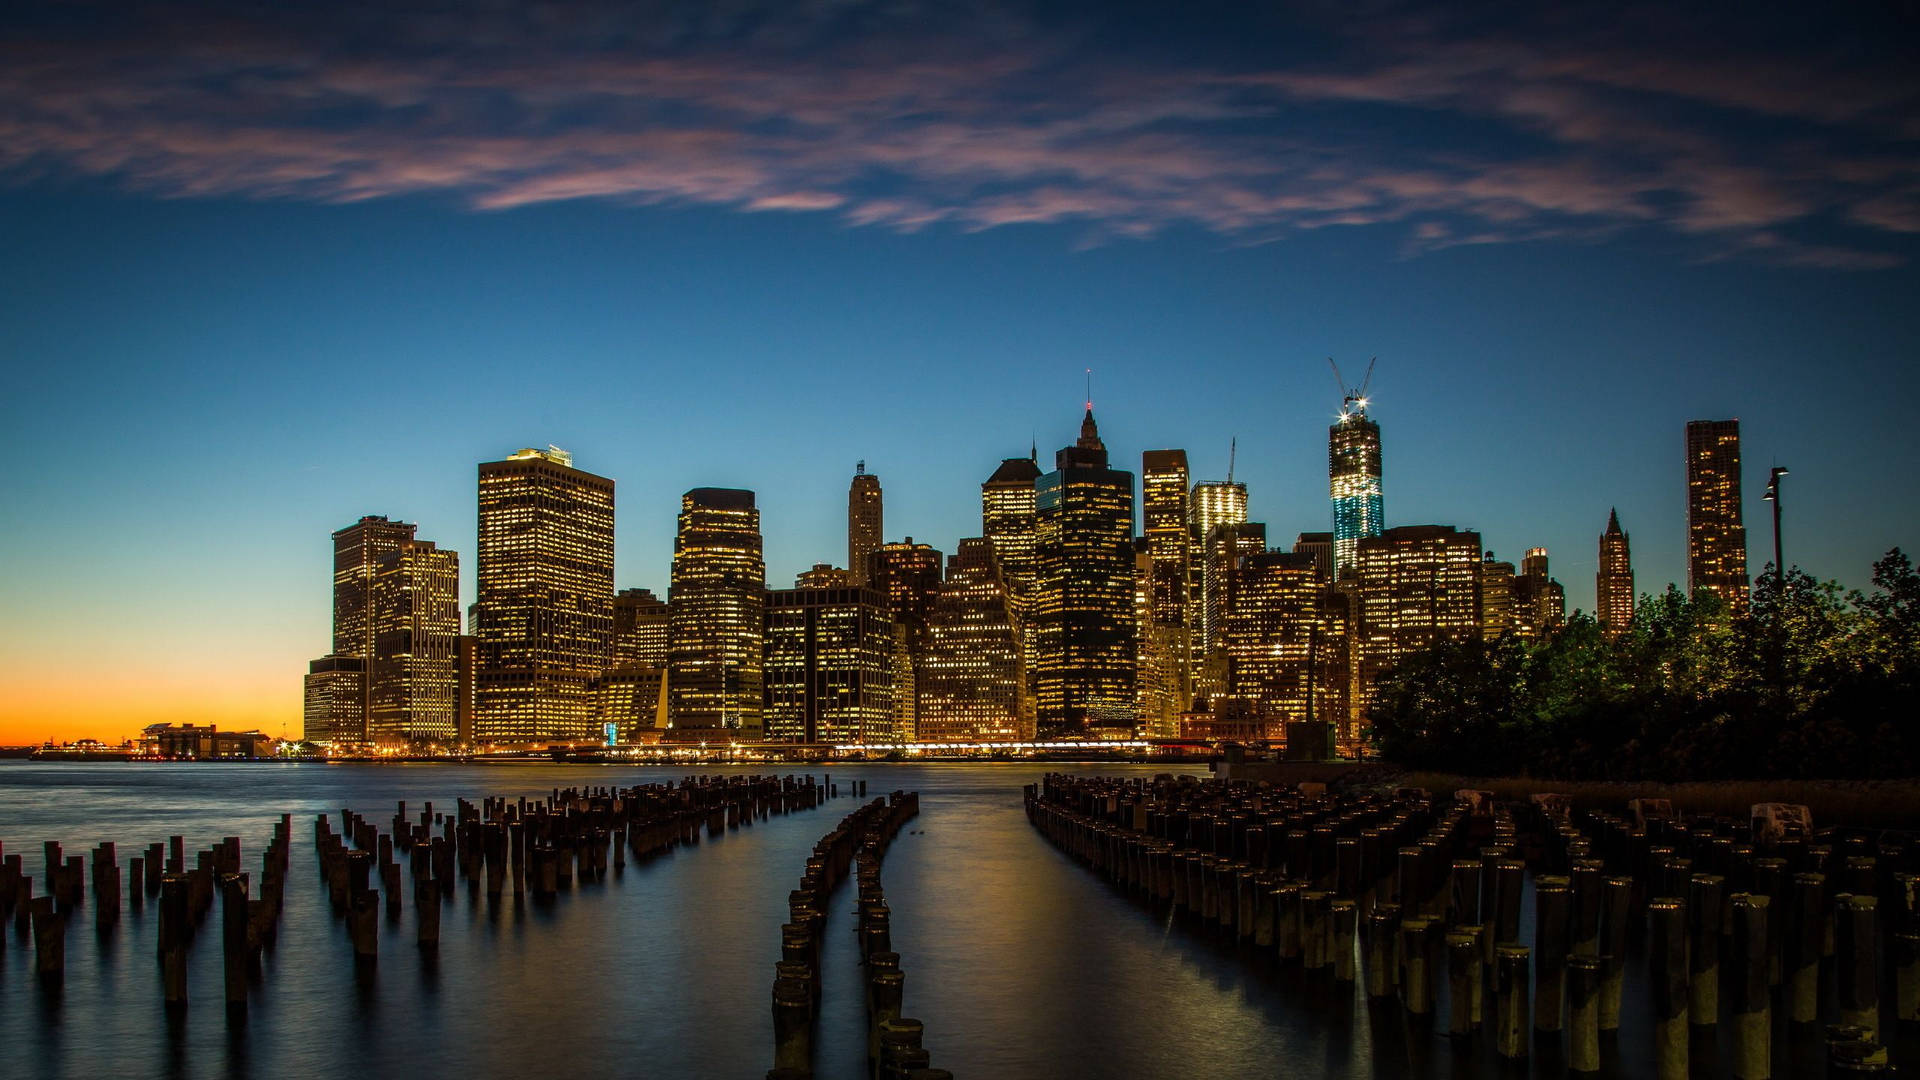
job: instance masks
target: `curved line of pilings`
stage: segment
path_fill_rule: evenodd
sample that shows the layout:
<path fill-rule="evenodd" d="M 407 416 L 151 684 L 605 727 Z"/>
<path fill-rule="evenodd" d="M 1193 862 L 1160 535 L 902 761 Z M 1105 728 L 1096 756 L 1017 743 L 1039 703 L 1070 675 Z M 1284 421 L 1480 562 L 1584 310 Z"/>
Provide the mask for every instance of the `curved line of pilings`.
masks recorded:
<path fill-rule="evenodd" d="M 950 1071 L 932 1068 L 923 1041 L 924 1026 L 920 1020 L 903 1016 L 904 973 L 891 941 L 891 918 L 879 873 L 886 850 L 901 827 L 918 813 L 918 793 L 897 791 L 862 805 L 816 843 L 797 889 L 789 893 L 790 922 L 782 926 L 782 950 L 773 985 L 775 1043 L 774 1066 L 767 1074 L 768 1080 L 811 1080 L 815 1023 L 821 998 L 820 954 L 827 901 L 852 866 L 857 886 L 857 941 L 865 971 L 868 1074 L 878 1080 L 952 1080 Z M 855 781 L 864 797 L 865 781 Z"/>
<path fill-rule="evenodd" d="M 531 890 L 536 902 L 550 901 L 575 878 L 596 881 L 633 858 L 643 859 L 770 816 L 818 807 L 828 796 L 812 777 L 716 776 L 624 789 L 554 790 L 548 799 L 458 801 L 455 814 L 435 814 L 430 802 L 412 819 L 402 801 L 387 833 L 351 810 L 341 811 L 341 833 L 323 813 L 313 823 L 319 875 L 336 917 L 343 920 L 358 963 L 369 966 L 377 960 L 381 896 L 389 922 L 398 920 L 403 908 L 399 853 L 410 860 L 418 945 L 429 954 L 438 948 L 441 906 L 451 901 L 462 876 L 474 898 L 483 888 L 497 902 L 510 881 L 516 899 Z M 284 813 L 273 827 L 254 895 L 252 874 L 242 872 L 241 840 L 233 836 L 197 853 L 189 868 L 184 836 L 174 835 L 128 860 L 124 882 L 114 843 L 102 843 L 92 851 L 91 898 L 97 930 L 104 937 L 118 926 L 123 901 L 134 910 L 156 903 L 159 915 L 155 947 L 167 1013 L 177 1017 L 188 1007 L 188 951 L 218 899 L 227 1014 L 242 1021 L 247 1013 L 248 987 L 259 978 L 261 953 L 278 939 L 292 843 L 292 816 Z M 34 966 L 43 985 L 56 989 L 64 982 L 66 936 L 73 916 L 89 902 L 84 858 L 65 855 L 59 842 L 45 842 L 44 893 L 39 896 L 19 854 L 0 853 L 0 934 L 10 922 L 17 940 L 34 943 Z"/>
<path fill-rule="evenodd" d="M 1644 935 L 1657 1077 L 1678 1080 L 1689 1072 L 1690 1031 L 1727 1020 L 1734 1026 L 1729 1071 L 1740 1080 L 1770 1080 L 1776 998 L 1789 1010 L 1786 1036 L 1828 1062 L 1829 1076 L 1886 1072 L 1879 986 L 1891 982 L 1895 1022 L 1920 1023 L 1920 880 L 1912 872 L 1914 850 L 1892 838 L 1840 831 L 1742 841 L 1737 822 L 1722 818 L 1628 820 L 1602 812 L 1569 813 L 1562 800 L 1502 807 L 1483 792 L 1460 792 L 1442 804 L 1416 788 L 1385 795 L 1307 793 L 1216 781 L 1049 776 L 1025 789 L 1028 820 L 1051 842 L 1119 887 L 1172 907 L 1238 943 L 1337 984 L 1363 977 L 1371 1004 L 1396 1005 L 1417 1023 L 1444 1023 L 1450 1037 L 1488 1040 L 1499 1058 L 1524 1061 L 1541 1040 L 1561 1040 L 1569 1072 L 1596 1074 L 1615 1047 L 1630 935 Z M 1520 941 L 1522 885 L 1530 863 L 1534 871 L 1534 937 Z M 1893 911 L 1892 949 L 1882 952 L 1881 910 Z M 1434 1016 L 1444 990 L 1447 1014 Z"/>

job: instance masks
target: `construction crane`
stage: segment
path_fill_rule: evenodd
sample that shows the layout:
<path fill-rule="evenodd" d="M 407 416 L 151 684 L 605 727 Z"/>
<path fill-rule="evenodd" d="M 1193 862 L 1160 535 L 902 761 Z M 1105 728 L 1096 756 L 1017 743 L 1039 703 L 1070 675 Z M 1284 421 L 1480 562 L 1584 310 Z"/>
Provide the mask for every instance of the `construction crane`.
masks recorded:
<path fill-rule="evenodd" d="M 1229 467 L 1226 478 L 1228 483 L 1232 484 L 1235 462 L 1237 455 L 1237 436 L 1233 436 L 1230 440 L 1230 450 Z"/>
<path fill-rule="evenodd" d="M 1330 356 L 1328 359 L 1344 397 L 1342 417 L 1355 413 L 1364 417 L 1368 403 L 1366 393 L 1377 358 L 1371 358 L 1364 378 L 1358 387 L 1349 387 L 1336 362 Z"/>

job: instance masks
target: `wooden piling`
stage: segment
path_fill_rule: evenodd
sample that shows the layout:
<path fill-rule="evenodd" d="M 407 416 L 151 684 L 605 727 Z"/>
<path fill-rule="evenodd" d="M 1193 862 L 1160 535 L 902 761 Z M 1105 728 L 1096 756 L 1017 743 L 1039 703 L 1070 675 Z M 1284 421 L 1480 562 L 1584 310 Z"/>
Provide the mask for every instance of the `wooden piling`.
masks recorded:
<path fill-rule="evenodd" d="M 1771 1065 L 1771 1027 L 1768 942 L 1767 931 L 1768 899 L 1763 896 L 1741 893 L 1731 897 L 1733 913 L 1733 938 L 1730 964 L 1734 1050 L 1733 1073 L 1737 1080 L 1769 1080 Z"/>
<path fill-rule="evenodd" d="M 1687 906 L 1689 926 L 1689 1022 L 1693 1027 L 1717 1025 L 1719 1013 L 1720 960 L 1719 956 L 1721 900 L 1724 879 L 1717 874 L 1693 874 L 1690 881 Z"/>
<path fill-rule="evenodd" d="M 1869 895 L 1841 894 L 1835 904 L 1836 965 L 1840 1022 L 1863 1028 L 1869 1041 L 1878 1041 L 1879 1028 L 1877 898 Z"/>
<path fill-rule="evenodd" d="M 1599 957 L 1589 954 L 1576 954 L 1567 959 L 1566 982 L 1568 1002 L 1568 1067 L 1574 1073 L 1596 1073 L 1601 1068 L 1599 1013 L 1599 994 L 1602 966 Z"/>
<path fill-rule="evenodd" d="M 1495 1019 L 1495 1049 L 1499 1056 L 1510 1061 L 1525 1060 L 1529 1055 L 1529 1044 L 1532 1028 L 1529 1009 L 1530 997 L 1528 988 L 1531 952 L 1525 945 L 1505 944 L 1496 948 Z"/>
<path fill-rule="evenodd" d="M 1649 933 L 1648 948 L 1650 994 L 1654 1017 L 1655 1067 L 1658 1080 L 1686 1080 L 1688 1073 L 1689 1046 L 1687 930 L 1686 909 L 1683 899 L 1669 897 L 1652 899 L 1648 906 Z"/>
<path fill-rule="evenodd" d="M 1535 879 L 1535 922 L 1533 1022 L 1537 1031 L 1552 1033 L 1561 1031 L 1564 996 L 1565 965 L 1569 954 L 1568 930 L 1571 894 L 1567 877 L 1544 875 Z"/>

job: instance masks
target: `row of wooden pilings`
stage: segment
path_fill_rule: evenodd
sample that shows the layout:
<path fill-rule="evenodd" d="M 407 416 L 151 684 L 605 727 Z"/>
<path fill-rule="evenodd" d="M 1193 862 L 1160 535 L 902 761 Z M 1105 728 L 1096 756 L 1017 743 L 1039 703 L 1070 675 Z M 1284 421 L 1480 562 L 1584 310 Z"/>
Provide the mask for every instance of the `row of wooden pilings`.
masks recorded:
<path fill-rule="evenodd" d="M 358 958 L 371 964 L 378 956 L 380 896 L 390 921 L 400 918 L 403 892 L 397 853 L 410 857 L 418 943 L 424 950 L 438 948 L 441 905 L 452 902 L 459 876 L 497 901 L 510 880 L 516 897 L 531 890 L 537 900 L 551 898 L 575 878 L 596 880 L 633 857 L 644 858 L 774 814 L 811 808 L 825 802 L 827 787 L 809 777 L 717 776 L 626 789 L 554 790 L 549 800 L 487 798 L 477 805 L 459 799 L 455 814 L 435 814 L 430 803 L 413 818 L 402 801 L 387 833 L 351 810 L 341 811 L 341 832 L 335 833 L 330 815 L 318 815 L 314 826 L 320 878 Z M 257 979 L 261 953 L 274 943 L 282 916 L 292 840 L 291 815 L 280 816 L 263 857 L 257 897 L 251 875 L 242 871 L 241 838 L 229 837 L 197 854 L 190 869 L 183 835 L 150 846 L 128 862 L 124 889 L 115 844 L 102 843 L 92 851 L 90 891 L 83 858 L 65 855 L 58 841 L 44 844 L 46 895 L 35 896 L 35 878 L 25 873 L 21 855 L 0 852 L 0 934 L 10 924 L 17 939 L 34 944 L 34 965 L 44 983 L 56 986 L 65 978 L 67 934 L 72 916 L 91 900 L 98 930 L 104 937 L 118 926 L 123 898 L 134 910 L 156 902 L 159 916 L 155 943 L 165 1003 L 171 1013 L 188 1005 L 188 953 L 216 900 L 221 903 L 225 1003 L 230 1015 L 245 1017 L 249 984 Z"/>
<path fill-rule="evenodd" d="M 536 902 L 548 902 L 578 882 L 598 881 L 624 868 L 630 855 L 638 861 L 728 830 L 752 825 L 756 819 L 814 807 L 826 800 L 826 787 L 807 776 L 690 776 L 676 783 L 625 788 L 554 789 L 546 799 L 487 797 L 476 803 L 458 798 L 453 814 L 436 813 L 429 802 L 410 818 L 406 802 L 399 803 L 388 833 L 348 808 L 341 811 L 343 833 L 334 833 L 328 814 L 319 815 L 315 823 L 317 853 L 334 914 L 344 918 L 356 958 L 377 960 L 379 891 L 372 884 L 376 867 L 389 919 L 398 919 L 403 905 L 399 856 L 406 855 L 415 908 L 416 946 L 430 953 L 438 948 L 442 906 L 451 903 L 463 879 L 471 899 L 484 893 L 495 904 L 510 890 L 517 900 L 531 893 Z"/>
<path fill-rule="evenodd" d="M 897 791 L 863 805 L 816 843 L 797 889 L 789 893 L 790 921 L 782 926 L 782 952 L 773 983 L 774 1063 L 767 1080 L 809 1080 L 813 1074 L 813 1042 L 821 995 L 821 946 L 826 924 L 825 905 L 852 866 L 857 887 L 857 939 L 864 971 L 868 1074 L 878 1080 L 951 1080 L 951 1072 L 931 1067 L 922 1021 L 902 1015 L 905 975 L 891 939 L 891 918 L 879 872 L 888 846 L 901 827 L 918 813 L 918 793 Z M 855 781 L 864 796 L 865 781 Z"/>
<path fill-rule="evenodd" d="M 282 815 L 263 856 L 259 896 L 251 896 L 252 875 L 242 872 L 241 839 L 229 836 L 216 846 L 197 852 L 194 868 L 186 868 L 184 836 L 175 835 L 129 860 L 124 893 L 115 843 L 105 841 L 91 851 L 91 899 L 97 931 L 104 937 L 118 926 L 123 902 L 137 910 L 157 900 L 159 919 L 156 950 L 168 1010 L 184 1009 L 187 1002 L 187 951 L 217 897 L 220 903 L 226 1005 L 230 1013 L 245 1015 L 248 978 L 258 967 L 261 951 L 273 941 L 281 917 L 291 835 L 291 816 Z M 83 859 L 64 855 L 58 841 L 43 845 L 49 893 L 36 897 L 19 855 L 0 855 L 0 926 L 11 920 L 18 938 L 33 937 L 36 970 L 42 981 L 57 985 L 65 975 L 65 937 L 72 914 L 87 904 L 89 891 L 82 883 Z"/>
<path fill-rule="evenodd" d="M 1437 805 L 1424 791 L 1332 796 L 1189 778 L 1146 781 L 1051 775 L 1026 789 L 1028 818 L 1051 841 L 1119 884 L 1215 926 L 1244 944 L 1338 982 L 1364 977 L 1370 1000 L 1396 1000 L 1410 1017 L 1430 1023 L 1444 990 L 1448 1035 L 1489 1040 L 1503 1059 L 1525 1059 L 1538 1038 L 1563 1039 L 1566 1064 L 1575 1073 L 1595 1073 L 1616 1044 L 1602 1036 L 1618 1030 L 1630 935 L 1646 943 L 1657 1074 L 1664 1080 L 1687 1076 L 1692 1029 L 1716 1025 L 1725 1011 L 1735 1028 L 1730 1073 L 1741 1080 L 1768 1080 L 1773 1066 L 1773 997 L 1787 998 L 1787 1037 L 1808 1040 L 1834 1076 L 1886 1071 L 1878 990 L 1883 973 L 1894 983 L 1898 1022 L 1920 1021 L 1920 961 L 1907 848 L 1860 834 L 1828 833 L 1735 844 L 1713 820 L 1634 822 L 1606 814 L 1571 815 L 1555 805 L 1506 808 L 1473 791 Z M 1534 877 L 1533 941 L 1521 941 L 1525 850 L 1543 872 Z M 1884 971 L 1877 914 L 1888 892 L 1901 898 Z M 1834 1005 L 1819 1027 L 1829 977 Z"/>

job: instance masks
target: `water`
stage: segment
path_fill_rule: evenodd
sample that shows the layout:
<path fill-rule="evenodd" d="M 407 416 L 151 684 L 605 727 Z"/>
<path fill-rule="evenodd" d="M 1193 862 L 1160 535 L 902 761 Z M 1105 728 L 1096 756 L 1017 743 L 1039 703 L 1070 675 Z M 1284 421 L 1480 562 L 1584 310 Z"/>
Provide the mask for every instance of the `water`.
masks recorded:
<path fill-rule="evenodd" d="M 8 936 L 0 966 L 0 1076 L 514 1076 L 762 1077 L 772 1062 L 770 987 L 788 898 L 814 842 L 855 806 L 846 781 L 866 779 L 870 797 L 899 788 L 919 791 L 922 810 L 888 850 L 883 877 L 905 981 L 905 1014 L 923 1020 L 932 1063 L 965 1078 L 1481 1075 L 1495 1072 L 1483 1046 L 1456 1057 L 1443 1030 L 1408 1028 L 1395 1008 L 1368 1007 L 1361 984 L 1337 993 L 1118 891 L 1049 845 L 1024 819 L 1020 789 L 1057 765 L 878 765 L 830 767 L 843 795 L 818 809 L 777 817 L 583 884 L 546 905 L 458 893 L 444 915 L 438 959 L 424 960 L 414 947 L 413 908 L 383 926 L 377 967 L 359 976 L 345 930 L 331 915 L 312 851 L 312 815 L 352 808 L 384 826 L 398 800 L 450 810 L 458 797 L 545 795 L 555 786 L 625 786 L 678 779 L 682 769 L 565 766 L 0 764 L 0 836 L 43 892 L 41 840 L 62 840 L 71 856 L 113 839 L 124 862 L 150 843 L 183 833 L 189 852 L 236 834 L 252 871 L 281 812 L 294 815 L 294 841 L 280 940 L 265 957 L 244 1023 L 224 1015 L 217 905 L 191 950 L 189 1011 L 179 1023 L 166 1018 L 154 953 L 157 907 L 127 913 L 109 938 L 97 939 L 89 907 L 69 927 L 67 977 L 56 994 L 33 979 L 31 944 Z M 864 1075 L 864 1016 L 848 885 L 830 905 L 815 1069 L 822 1079 Z M 1632 982 L 1622 1032 L 1604 1076 L 1651 1075 L 1649 1017 Z M 1535 1056 L 1533 1075 L 1560 1076 L 1564 1068 L 1549 1046 Z M 1101 764 L 1083 772 L 1152 773 L 1165 767 Z"/>

